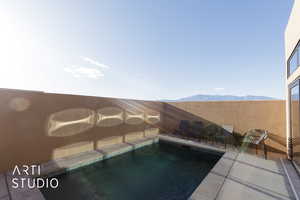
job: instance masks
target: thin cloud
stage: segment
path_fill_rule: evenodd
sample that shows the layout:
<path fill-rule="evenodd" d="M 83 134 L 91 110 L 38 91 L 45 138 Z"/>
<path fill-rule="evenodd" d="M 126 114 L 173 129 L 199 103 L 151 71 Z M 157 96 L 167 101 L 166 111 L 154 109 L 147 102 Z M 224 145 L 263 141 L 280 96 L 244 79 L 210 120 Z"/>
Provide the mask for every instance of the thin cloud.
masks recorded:
<path fill-rule="evenodd" d="M 104 74 L 98 69 L 87 67 L 75 66 L 71 66 L 73 67 L 65 67 L 64 70 L 65 72 L 69 73 L 74 77 L 79 78 L 81 77 L 93 79 L 98 79 L 104 76 Z"/>
<path fill-rule="evenodd" d="M 224 90 L 226 88 L 216 87 L 218 88 L 214 88 L 214 90 L 219 91 Z"/>
<path fill-rule="evenodd" d="M 89 63 L 105 69 L 111 68 L 110 67 L 95 60 L 88 57 L 82 57 L 83 60 Z"/>

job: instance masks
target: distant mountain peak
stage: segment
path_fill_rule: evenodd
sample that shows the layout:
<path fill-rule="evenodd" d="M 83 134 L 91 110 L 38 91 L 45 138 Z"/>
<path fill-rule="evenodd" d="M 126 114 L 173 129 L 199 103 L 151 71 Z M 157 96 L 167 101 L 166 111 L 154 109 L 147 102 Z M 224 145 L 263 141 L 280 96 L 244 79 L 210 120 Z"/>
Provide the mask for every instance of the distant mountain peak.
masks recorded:
<path fill-rule="evenodd" d="M 225 95 L 215 95 L 197 94 L 199 95 L 195 95 L 187 97 L 181 98 L 174 100 L 162 100 L 160 101 L 169 102 L 178 102 L 195 101 L 240 101 L 259 100 L 276 100 L 275 98 L 266 96 L 244 95 L 246 96 Z"/>

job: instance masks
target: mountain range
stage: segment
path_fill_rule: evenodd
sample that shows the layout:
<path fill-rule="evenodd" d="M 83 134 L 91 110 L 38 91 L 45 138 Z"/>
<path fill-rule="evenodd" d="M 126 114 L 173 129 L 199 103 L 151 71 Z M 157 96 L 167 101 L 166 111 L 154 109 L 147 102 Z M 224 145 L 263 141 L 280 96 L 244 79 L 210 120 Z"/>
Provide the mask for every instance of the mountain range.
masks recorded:
<path fill-rule="evenodd" d="M 199 95 L 195 95 L 187 97 L 177 99 L 173 100 L 164 99 L 160 101 L 167 102 L 178 102 L 195 101 L 239 101 L 258 100 L 276 100 L 275 98 L 266 96 L 262 96 L 248 95 L 244 96 L 226 95 L 211 95 L 197 94 Z"/>

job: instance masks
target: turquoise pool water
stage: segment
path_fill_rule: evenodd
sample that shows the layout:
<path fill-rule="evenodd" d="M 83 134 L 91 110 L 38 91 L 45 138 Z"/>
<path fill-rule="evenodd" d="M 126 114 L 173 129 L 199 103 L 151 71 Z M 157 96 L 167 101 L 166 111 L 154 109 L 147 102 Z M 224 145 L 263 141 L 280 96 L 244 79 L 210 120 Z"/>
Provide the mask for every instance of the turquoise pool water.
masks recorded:
<path fill-rule="evenodd" d="M 222 155 L 218 153 L 191 150 L 190 148 L 175 146 L 175 145 L 159 142 L 159 143 L 144 147 L 135 151 L 131 152 L 81 168 L 59 176 L 59 187 L 55 189 L 43 189 L 42 192 L 47 200 L 58 200 L 62 199 L 69 200 L 127 200 L 185 200 L 190 196 Z"/>

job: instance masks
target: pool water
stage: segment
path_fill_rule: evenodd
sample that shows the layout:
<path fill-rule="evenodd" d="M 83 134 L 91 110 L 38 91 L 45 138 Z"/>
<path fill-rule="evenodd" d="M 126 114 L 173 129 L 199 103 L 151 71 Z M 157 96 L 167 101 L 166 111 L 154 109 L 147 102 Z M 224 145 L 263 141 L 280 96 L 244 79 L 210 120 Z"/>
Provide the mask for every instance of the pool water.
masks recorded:
<path fill-rule="evenodd" d="M 102 161 L 75 170 L 57 177 L 59 181 L 59 187 L 55 189 L 43 189 L 42 193 L 47 200 L 58 200 L 62 199 L 83 200 L 170 200 L 186 200 L 193 192 L 220 158 L 223 154 L 193 150 L 189 148 L 176 146 L 162 142 L 155 144 Z"/>

